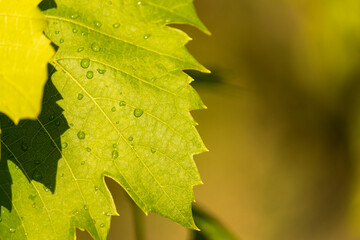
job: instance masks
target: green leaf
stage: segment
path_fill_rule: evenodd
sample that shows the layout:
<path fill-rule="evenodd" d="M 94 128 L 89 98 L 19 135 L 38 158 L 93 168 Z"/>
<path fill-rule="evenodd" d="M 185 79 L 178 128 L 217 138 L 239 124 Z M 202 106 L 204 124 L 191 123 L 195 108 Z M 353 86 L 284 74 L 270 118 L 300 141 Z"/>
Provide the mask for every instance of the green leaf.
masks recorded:
<path fill-rule="evenodd" d="M 120 183 L 134 201 L 145 213 L 153 211 L 191 229 L 196 229 L 192 216 L 193 186 L 202 183 L 192 156 L 207 150 L 195 128 L 196 124 L 188 111 L 205 107 L 196 92 L 189 84 L 192 79 L 182 71 L 187 68 L 207 72 L 187 51 L 184 46 L 190 38 L 179 30 L 166 26 L 171 23 L 186 23 L 194 25 L 205 31 L 207 30 L 196 17 L 192 1 L 131 1 L 127 0 L 107 1 L 80 1 L 58 0 L 58 8 L 46 11 L 49 24 L 46 34 L 60 47 L 52 62 L 57 71 L 51 79 L 63 99 L 57 102 L 62 109 L 53 106 L 60 95 L 49 86 L 46 91 L 49 97 L 44 100 L 44 110 L 38 121 L 21 123 L 17 128 L 4 120 L 2 138 L 3 150 L 1 164 L 0 190 L 4 192 L 2 219 L 0 226 L 0 236 L 7 236 L 16 239 L 39 239 L 74 239 L 74 227 L 85 229 L 96 239 L 106 239 L 110 224 L 110 216 L 117 214 L 112 198 L 104 182 L 104 176 L 108 176 Z M 55 122 L 58 118 L 67 120 L 67 124 L 63 120 L 58 127 Z M 48 169 L 49 163 L 57 164 L 57 168 Z M 28 147 L 24 153 L 22 146 L 23 142 Z"/>
<path fill-rule="evenodd" d="M 193 239 L 196 240 L 237 240 L 237 238 L 231 233 L 217 220 L 213 217 L 203 211 L 197 208 L 193 211 L 196 224 L 200 227 L 200 231 L 194 231 L 193 234 Z"/>
<path fill-rule="evenodd" d="M 8 1 L 0 0 L 0 94 L 1 98 L 0 103 L 0 111 L 6 114 L 17 124 L 20 119 L 29 118 L 34 119 L 39 115 L 41 108 L 41 102 L 43 95 L 43 88 L 47 79 L 47 64 L 54 52 L 53 48 L 50 46 L 50 42 L 43 34 L 46 24 L 46 20 L 40 11 L 37 7 L 40 0 L 28 0 Z"/>

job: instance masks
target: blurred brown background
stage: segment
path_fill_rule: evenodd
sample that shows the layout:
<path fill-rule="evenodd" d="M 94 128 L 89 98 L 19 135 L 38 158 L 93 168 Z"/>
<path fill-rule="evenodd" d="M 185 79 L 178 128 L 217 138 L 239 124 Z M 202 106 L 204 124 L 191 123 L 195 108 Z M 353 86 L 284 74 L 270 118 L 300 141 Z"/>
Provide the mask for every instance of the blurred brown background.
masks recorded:
<path fill-rule="evenodd" d="M 212 76 L 189 72 L 196 80 L 193 85 L 198 91 L 209 109 L 205 111 L 196 111 L 192 114 L 200 124 L 198 128 L 210 152 L 194 157 L 205 184 L 194 188 L 198 205 L 207 210 L 221 221 L 242 240 L 360 240 L 360 196 L 359 192 L 360 118 L 360 0 L 195 0 L 201 18 L 213 34 L 210 38 L 190 26 L 181 27 L 194 39 L 187 47 L 197 59 L 212 71 Z M 129 201 L 118 185 L 108 180 L 121 216 L 113 218 L 109 239 L 134 239 L 133 223 Z M 151 214 L 146 218 L 147 240 L 183 240 L 189 238 L 189 231 L 161 217 Z M 87 234 L 78 232 L 79 239 L 88 239 Z"/>

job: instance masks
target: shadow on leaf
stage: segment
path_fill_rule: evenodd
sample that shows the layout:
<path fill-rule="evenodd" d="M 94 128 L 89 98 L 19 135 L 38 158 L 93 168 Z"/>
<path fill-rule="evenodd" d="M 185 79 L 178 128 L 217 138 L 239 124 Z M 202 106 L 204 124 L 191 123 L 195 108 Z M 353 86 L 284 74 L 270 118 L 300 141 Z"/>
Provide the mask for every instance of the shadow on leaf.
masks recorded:
<path fill-rule="evenodd" d="M 60 94 L 49 79 L 45 87 L 41 113 L 37 120 L 22 120 L 17 127 L 7 116 L 0 114 L 1 134 L 1 148 L 0 171 L 0 207 L 3 206 L 11 212 L 12 204 L 12 194 L 11 187 L 13 180 L 10 174 L 8 162 L 11 161 L 15 164 L 17 169 L 21 170 L 29 181 L 36 181 L 42 183 L 45 189 L 54 193 L 56 185 L 56 177 L 58 161 L 61 157 L 62 146 L 61 143 L 61 135 L 69 128 L 66 120 L 63 114 L 63 110 L 55 103 L 62 98 Z M 49 68 L 49 73 L 53 70 Z"/>

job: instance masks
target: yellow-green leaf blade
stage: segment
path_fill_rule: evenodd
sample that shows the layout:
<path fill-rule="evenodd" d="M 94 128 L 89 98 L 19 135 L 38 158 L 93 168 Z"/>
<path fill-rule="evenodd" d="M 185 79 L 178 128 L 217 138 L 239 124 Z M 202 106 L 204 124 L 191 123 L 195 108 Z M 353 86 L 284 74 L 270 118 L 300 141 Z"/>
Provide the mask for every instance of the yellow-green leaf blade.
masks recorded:
<path fill-rule="evenodd" d="M 191 212 L 191 203 L 194 199 L 192 187 L 201 183 L 199 174 L 191 156 L 206 150 L 195 128 L 195 123 L 190 114 L 189 110 L 205 108 L 197 94 L 189 84 L 191 78 L 184 73 L 183 69 L 193 69 L 207 72 L 188 52 L 184 46 L 190 38 L 184 32 L 165 26 L 170 23 L 185 23 L 202 26 L 195 13 L 192 1 L 110 1 L 99 0 L 90 2 L 80 1 L 58 0 L 56 9 L 47 11 L 49 26 L 47 33 L 59 48 L 54 60 L 54 66 L 58 71 L 53 77 L 54 84 L 65 99 L 59 103 L 63 109 L 66 119 L 75 125 L 69 130 L 73 135 L 80 134 L 86 136 L 80 141 L 66 140 L 79 152 L 87 147 L 91 148 L 91 155 L 87 157 L 77 156 L 75 160 L 83 159 L 98 167 L 88 173 L 80 172 L 81 177 L 91 179 L 103 172 L 119 182 L 144 212 L 153 211 L 187 227 L 196 229 Z"/>
<path fill-rule="evenodd" d="M 0 3 L 0 97 L 0 112 L 7 114 L 16 124 L 20 119 L 29 118 L 33 119 L 37 117 L 41 109 L 41 102 L 43 94 L 43 88 L 47 79 L 47 64 L 54 52 L 53 48 L 50 46 L 50 42 L 43 34 L 46 24 L 46 20 L 37 6 L 40 0 L 5 1 L 1 0 Z"/>

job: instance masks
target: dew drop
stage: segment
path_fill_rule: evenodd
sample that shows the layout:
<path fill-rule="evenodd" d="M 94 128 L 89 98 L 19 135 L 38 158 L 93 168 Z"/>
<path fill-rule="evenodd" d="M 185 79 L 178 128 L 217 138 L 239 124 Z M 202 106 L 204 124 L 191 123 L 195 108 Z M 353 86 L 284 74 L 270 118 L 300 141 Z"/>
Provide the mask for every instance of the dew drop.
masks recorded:
<path fill-rule="evenodd" d="M 62 149 L 66 149 L 68 147 L 68 143 L 67 142 L 63 142 L 62 145 Z"/>
<path fill-rule="evenodd" d="M 34 209 L 36 207 L 36 203 L 33 203 L 32 206 Z"/>
<path fill-rule="evenodd" d="M 97 69 L 98 73 L 100 74 L 104 74 L 106 71 L 107 70 Z"/>
<path fill-rule="evenodd" d="M 151 82 L 155 82 L 156 80 L 155 76 L 154 78 L 151 79 Z"/>
<path fill-rule="evenodd" d="M 93 71 L 88 71 L 86 75 L 86 76 L 88 79 L 92 79 L 94 75 Z"/>
<path fill-rule="evenodd" d="M 140 1 L 136 4 L 141 5 L 143 3 Z"/>
<path fill-rule="evenodd" d="M 118 158 L 119 154 L 117 150 L 114 150 L 112 153 L 112 158 L 114 159 Z"/>
<path fill-rule="evenodd" d="M 42 179 L 43 177 L 41 173 L 37 171 L 35 171 L 33 175 L 33 179 L 36 181 L 38 181 Z"/>
<path fill-rule="evenodd" d="M 81 165 L 85 165 L 85 161 L 81 161 Z"/>
<path fill-rule="evenodd" d="M 81 47 L 77 49 L 78 52 L 82 52 L 84 49 L 84 47 Z"/>
<path fill-rule="evenodd" d="M 116 148 L 117 146 L 117 144 L 113 144 L 113 148 Z"/>
<path fill-rule="evenodd" d="M 61 32 L 59 31 L 55 31 L 55 34 L 59 34 Z"/>
<path fill-rule="evenodd" d="M 90 65 L 90 59 L 86 58 L 82 59 L 80 64 L 82 68 L 88 68 Z"/>
<path fill-rule="evenodd" d="M 91 46 L 91 49 L 95 52 L 99 52 L 100 51 L 100 47 L 97 43 L 93 43 Z"/>
<path fill-rule="evenodd" d="M 134 115 L 136 118 L 140 118 L 143 114 L 143 110 L 141 109 L 135 109 L 134 111 Z"/>
<path fill-rule="evenodd" d="M 85 139 L 85 135 L 86 136 L 85 132 L 81 131 L 80 130 L 77 134 L 77 137 L 81 140 Z"/>
<path fill-rule="evenodd" d="M 124 101 L 120 101 L 119 104 L 120 107 L 126 106 L 126 102 Z"/>
<path fill-rule="evenodd" d="M 79 93 L 77 98 L 78 100 L 82 100 L 84 96 L 82 95 L 84 94 Z"/>
<path fill-rule="evenodd" d="M 87 205 L 84 205 L 84 209 L 87 210 L 88 210 L 88 209 Z"/>
<path fill-rule="evenodd" d="M 72 31 L 74 32 L 72 33 L 77 33 L 79 31 L 75 28 L 74 27 Z"/>
<path fill-rule="evenodd" d="M 96 185 L 95 187 L 95 191 L 98 191 L 99 189 Z"/>
<path fill-rule="evenodd" d="M 9 231 L 11 233 L 15 233 L 16 231 L 16 229 L 12 228 L 10 228 Z"/>
<path fill-rule="evenodd" d="M 43 186 L 44 191 L 48 192 L 50 190 L 45 186 Z"/>
<path fill-rule="evenodd" d="M 112 107 L 111 111 L 114 112 L 116 111 L 116 107 Z"/>
<path fill-rule="evenodd" d="M 60 39 L 60 43 L 63 43 L 64 41 L 64 39 Z"/>
<path fill-rule="evenodd" d="M 100 226 L 102 228 L 104 228 L 105 224 L 103 223 L 101 223 Z"/>
<path fill-rule="evenodd" d="M 128 139 L 129 141 L 133 141 L 133 137 L 130 136 Z"/>
<path fill-rule="evenodd" d="M 88 147 L 86 148 L 87 152 L 91 152 L 92 149 Z"/>
<path fill-rule="evenodd" d="M 118 23 L 116 23 L 114 24 L 113 25 L 114 28 L 119 28 L 120 26 L 120 24 Z"/>
<path fill-rule="evenodd" d="M 145 40 L 150 38 L 151 36 L 151 34 L 146 34 L 144 37 Z"/>
<path fill-rule="evenodd" d="M 49 117 L 49 119 L 50 121 L 54 119 L 55 117 L 52 113 Z"/>
<path fill-rule="evenodd" d="M 152 148 L 151 147 L 151 151 L 153 154 L 156 153 L 156 149 Z"/>
<path fill-rule="evenodd" d="M 96 21 L 95 24 L 96 27 L 100 28 L 102 25 L 102 23 L 98 21 Z"/>
<path fill-rule="evenodd" d="M 21 150 L 25 152 L 26 151 L 28 150 L 28 147 L 26 143 L 24 142 L 22 142 L 21 146 Z"/>
<path fill-rule="evenodd" d="M 70 18 L 75 19 L 79 17 L 79 15 L 78 14 L 74 14 L 70 16 Z"/>

